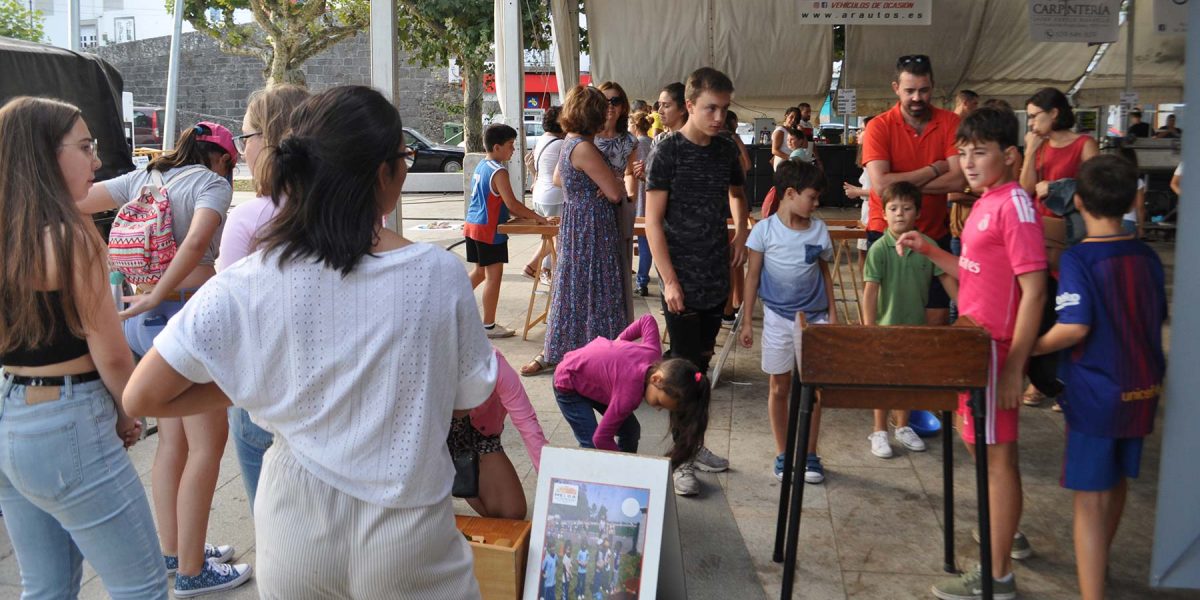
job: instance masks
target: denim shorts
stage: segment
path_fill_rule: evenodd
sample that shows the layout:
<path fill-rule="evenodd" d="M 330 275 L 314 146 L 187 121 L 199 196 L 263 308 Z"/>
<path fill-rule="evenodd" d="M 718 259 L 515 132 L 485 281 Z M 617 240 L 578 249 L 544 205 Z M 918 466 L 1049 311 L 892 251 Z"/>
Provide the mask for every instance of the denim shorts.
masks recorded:
<path fill-rule="evenodd" d="M 153 344 L 153 340 L 165 327 L 170 318 L 180 311 L 184 307 L 184 302 L 180 300 L 170 300 L 162 302 L 159 306 L 146 312 L 128 319 L 123 322 L 124 331 L 127 342 L 132 350 L 138 357 L 145 356 Z"/>

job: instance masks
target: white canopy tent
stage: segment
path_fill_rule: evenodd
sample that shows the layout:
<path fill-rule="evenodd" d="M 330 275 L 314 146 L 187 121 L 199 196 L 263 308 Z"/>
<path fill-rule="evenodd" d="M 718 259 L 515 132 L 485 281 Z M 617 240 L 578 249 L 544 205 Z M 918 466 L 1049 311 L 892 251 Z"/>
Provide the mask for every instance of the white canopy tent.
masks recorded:
<path fill-rule="evenodd" d="M 1038 88 L 1051 86 L 1066 90 L 1078 80 L 1095 54 L 1096 48 L 1081 43 L 1038 43 L 1031 41 L 1027 0 L 985 0 L 970 2 L 955 0 L 934 0 L 931 26 L 849 26 L 846 35 L 846 63 L 843 87 L 856 89 L 860 114 L 872 114 L 886 109 L 897 101 L 890 87 L 897 57 L 910 54 L 924 54 L 931 57 L 935 76 L 935 101 L 950 106 L 957 90 L 971 89 L 985 98 L 1003 98 L 1018 108 Z"/>
<path fill-rule="evenodd" d="M 669 1 L 648 4 L 642 0 L 586 0 L 592 75 L 593 81 L 617 80 L 632 98 L 657 99 L 660 89 L 670 82 L 683 81 L 692 70 L 708 65 L 727 73 L 735 84 L 734 109 L 744 119 L 761 113 L 781 119 L 784 109 L 804 101 L 819 107 L 829 88 L 832 72 L 832 27 L 815 25 L 797 25 L 802 3 L 739 0 Z"/>
<path fill-rule="evenodd" d="M 1137 93 L 1139 103 L 1148 104 L 1183 102 L 1183 91 L 1186 40 L 1184 35 L 1166 35 L 1155 32 L 1153 16 L 1154 2 L 1147 0 L 1136 0 L 1134 14 L 1134 41 L 1132 90 Z M 1125 87 L 1126 63 L 1128 49 L 1126 23 L 1122 28 L 1118 41 L 1110 46 L 1093 72 L 1088 75 L 1075 100 L 1082 105 L 1118 104 Z"/>

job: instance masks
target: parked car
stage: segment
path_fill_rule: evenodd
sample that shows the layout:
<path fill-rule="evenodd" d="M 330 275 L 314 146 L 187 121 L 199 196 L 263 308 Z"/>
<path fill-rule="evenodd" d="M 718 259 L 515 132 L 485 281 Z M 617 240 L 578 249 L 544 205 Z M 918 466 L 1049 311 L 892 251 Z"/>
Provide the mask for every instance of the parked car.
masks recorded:
<path fill-rule="evenodd" d="M 412 158 L 408 159 L 408 169 L 413 172 L 459 172 L 463 171 L 464 152 L 462 148 L 440 144 L 435 144 L 419 132 L 406 126 L 403 130 L 405 146 L 415 151 Z"/>
<path fill-rule="evenodd" d="M 163 140 L 162 129 L 165 123 L 165 109 L 161 107 L 134 107 L 134 148 L 142 147 L 161 148 Z"/>

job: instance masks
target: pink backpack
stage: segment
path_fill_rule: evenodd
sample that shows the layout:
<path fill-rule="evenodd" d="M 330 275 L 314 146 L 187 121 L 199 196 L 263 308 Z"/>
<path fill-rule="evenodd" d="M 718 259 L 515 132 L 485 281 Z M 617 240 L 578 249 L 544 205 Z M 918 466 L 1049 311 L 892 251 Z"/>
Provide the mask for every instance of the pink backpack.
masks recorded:
<path fill-rule="evenodd" d="M 121 273 L 132 286 L 152 286 L 158 282 L 167 269 L 177 250 L 172 228 L 172 215 L 168 190 L 160 171 L 151 171 L 151 184 L 143 185 L 135 198 L 121 207 L 112 224 L 109 237 L 109 257 L 112 270 Z M 201 166 L 196 166 L 175 175 L 171 180 L 173 184 L 208 169 Z"/>

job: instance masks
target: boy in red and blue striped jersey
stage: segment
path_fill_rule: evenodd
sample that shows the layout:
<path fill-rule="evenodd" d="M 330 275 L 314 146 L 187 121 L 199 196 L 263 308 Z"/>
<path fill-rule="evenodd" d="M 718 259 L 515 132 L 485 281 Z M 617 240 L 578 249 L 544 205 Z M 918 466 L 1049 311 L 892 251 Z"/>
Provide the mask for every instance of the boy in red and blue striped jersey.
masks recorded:
<path fill-rule="evenodd" d="M 1144 437 L 1151 433 L 1165 370 L 1165 360 L 1162 348 L 1162 328 L 1167 312 L 1163 267 L 1156 253 L 1122 228 L 1122 215 L 1128 211 L 1137 193 L 1137 169 L 1126 160 L 1113 154 L 1088 159 L 1080 168 L 1074 202 L 1084 219 L 1088 237 L 1065 252 L 1060 260 L 1060 280 L 1056 302 L 1057 322 L 1035 345 L 1036 355 L 1064 350 L 1059 372 L 1066 389 L 1062 402 L 1068 424 L 1062 486 L 1074 490 L 1074 539 L 1081 596 L 1086 600 L 1103 598 L 1109 550 L 1124 507 L 1128 478 L 1138 477 Z"/>

